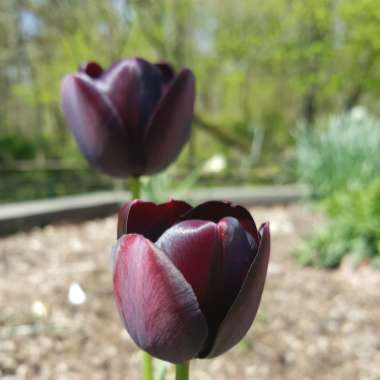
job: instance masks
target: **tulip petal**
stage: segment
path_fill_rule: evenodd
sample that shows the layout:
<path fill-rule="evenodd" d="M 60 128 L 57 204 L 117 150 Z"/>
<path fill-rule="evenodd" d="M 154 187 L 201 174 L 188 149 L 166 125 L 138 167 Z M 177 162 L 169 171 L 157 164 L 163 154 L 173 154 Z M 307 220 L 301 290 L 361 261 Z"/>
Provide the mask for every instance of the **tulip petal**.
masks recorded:
<path fill-rule="evenodd" d="M 203 352 L 208 352 L 212 346 L 216 336 L 219 327 L 237 296 L 243 284 L 247 274 L 257 252 L 257 248 L 255 244 L 251 245 L 253 239 L 250 234 L 246 232 L 237 219 L 232 217 L 224 217 L 217 225 L 217 230 L 219 243 L 218 258 L 221 264 L 218 269 L 216 281 L 217 285 L 213 288 L 208 300 L 209 304 L 207 308 L 203 309 L 201 304 L 201 308 L 207 319 L 209 330 L 208 338 L 200 354 L 202 356 Z"/>
<path fill-rule="evenodd" d="M 132 152 L 125 146 L 126 132 L 121 128 L 122 123 L 115 110 L 106 95 L 99 90 L 89 76 L 80 73 L 76 75 L 69 75 L 64 78 L 61 89 L 63 109 L 70 128 L 79 145 L 81 150 L 86 157 L 94 166 L 99 168 L 109 174 L 116 176 L 123 176 L 131 174 L 140 170 L 136 164 L 136 160 L 131 159 Z"/>
<path fill-rule="evenodd" d="M 187 141 L 190 135 L 195 97 L 195 79 L 191 71 L 187 69 L 183 69 L 171 83 L 158 104 L 156 110 L 152 116 L 149 123 L 145 140 L 146 169 L 146 173 L 153 174 L 158 172 L 166 167 L 177 158 L 183 146 Z"/>
<path fill-rule="evenodd" d="M 118 224 L 118 239 L 122 234 L 136 233 L 140 234 L 152 241 L 156 241 L 163 232 L 174 224 L 181 216 L 192 208 L 192 207 L 185 202 L 171 199 L 169 202 L 157 205 L 151 202 L 146 202 L 139 200 L 134 200 L 125 204 L 119 211 Z"/>
<path fill-rule="evenodd" d="M 81 64 L 79 68 L 79 72 L 85 73 L 89 76 L 94 79 L 99 78 L 103 72 L 103 68 L 97 63 L 95 62 L 88 62 Z"/>
<path fill-rule="evenodd" d="M 259 238 L 257 230 L 256 225 L 250 213 L 246 209 L 241 206 L 237 205 L 232 205 L 228 202 L 216 201 L 209 201 L 199 205 L 195 207 L 183 216 L 182 220 L 199 219 L 205 220 L 209 220 L 218 223 L 222 219 L 229 216 L 238 219 L 243 228 L 252 235 L 255 241 L 258 246 Z"/>
<path fill-rule="evenodd" d="M 163 80 L 160 70 L 154 65 L 141 58 L 133 58 L 120 61 L 115 63 L 103 73 L 99 81 L 99 85 L 107 94 L 123 122 L 123 125 L 128 126 L 131 141 L 141 150 L 142 139 L 145 134 L 144 130 L 147 126 L 149 118 L 160 99 L 162 94 L 161 87 Z"/>
<path fill-rule="evenodd" d="M 170 64 L 163 62 L 161 63 L 157 63 L 156 65 L 159 69 L 160 70 L 163 77 L 163 81 L 165 85 L 169 84 L 175 76 L 175 72 L 173 68 Z"/>
<path fill-rule="evenodd" d="M 248 274 L 238 295 L 219 328 L 212 349 L 208 352 L 202 352 L 201 357 L 215 357 L 225 352 L 241 340 L 249 329 L 256 315 L 261 299 L 262 294 L 264 287 L 269 259 L 270 253 L 270 237 L 269 224 L 267 223 L 260 228 L 261 237 L 257 255 L 249 270 Z"/>
<path fill-rule="evenodd" d="M 118 243 L 114 276 L 114 288 L 116 302 L 121 316 L 129 333 L 138 346 L 152 355 L 163 360 L 178 363 L 190 360 L 197 355 L 207 335 L 207 323 L 200 309 L 193 291 L 182 275 L 165 255 L 148 240 L 140 235 L 124 235 Z"/>
<path fill-rule="evenodd" d="M 221 247 L 216 224 L 212 222 L 197 220 L 189 220 L 177 224 L 165 231 L 163 235 L 159 238 L 156 244 L 170 259 L 173 263 L 181 272 L 194 291 L 196 295 L 202 311 L 208 321 L 210 313 L 214 310 L 215 295 L 219 286 L 221 276 L 222 264 L 220 251 Z"/>
<path fill-rule="evenodd" d="M 253 261 L 257 253 L 257 246 L 251 246 L 248 239 L 248 235 L 237 219 L 232 217 L 226 217 L 218 222 L 218 232 L 222 246 L 223 262 L 223 297 L 222 309 L 220 315 L 222 319 L 218 321 L 220 323 L 225 316 L 228 310 L 233 303 L 240 290 Z"/>
<path fill-rule="evenodd" d="M 240 290 L 257 251 L 255 246 L 251 246 L 245 231 L 237 219 L 230 217 L 225 217 L 217 225 L 213 222 L 198 220 L 189 220 L 178 223 L 166 231 L 158 240 L 156 244 L 171 260 L 184 276 L 187 281 L 192 287 L 196 295 L 202 311 L 207 320 L 209 331 L 208 337 L 202 350 L 207 352 L 213 343 L 217 331 Z"/>

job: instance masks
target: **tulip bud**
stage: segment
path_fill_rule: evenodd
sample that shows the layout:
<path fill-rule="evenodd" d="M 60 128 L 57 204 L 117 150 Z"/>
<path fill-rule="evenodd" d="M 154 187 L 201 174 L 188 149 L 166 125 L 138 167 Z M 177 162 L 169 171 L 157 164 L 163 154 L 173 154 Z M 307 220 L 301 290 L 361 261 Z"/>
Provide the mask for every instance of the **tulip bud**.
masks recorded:
<path fill-rule="evenodd" d="M 61 93 L 63 110 L 70 128 L 82 152 L 92 165 L 112 176 L 121 177 L 156 173 L 164 169 L 176 159 L 190 135 L 195 96 L 195 79 L 190 69 L 183 69 L 176 75 L 170 65 L 164 63 L 152 64 L 139 57 L 116 62 L 105 71 L 96 63 L 92 62 L 81 65 L 78 73 L 67 75 L 62 82 Z"/>
<path fill-rule="evenodd" d="M 245 208 L 218 201 L 210 201 L 193 208 L 185 202 L 172 200 L 161 205 L 135 200 L 124 205 L 119 212 L 118 234 L 120 238 L 114 248 L 114 294 L 120 315 L 128 332 L 139 347 L 156 357 L 174 363 L 180 363 L 195 358 L 208 358 L 217 356 L 228 350 L 244 337 L 256 316 L 264 286 L 269 258 L 270 248 L 269 224 L 264 224 L 258 232 L 254 221 Z"/>

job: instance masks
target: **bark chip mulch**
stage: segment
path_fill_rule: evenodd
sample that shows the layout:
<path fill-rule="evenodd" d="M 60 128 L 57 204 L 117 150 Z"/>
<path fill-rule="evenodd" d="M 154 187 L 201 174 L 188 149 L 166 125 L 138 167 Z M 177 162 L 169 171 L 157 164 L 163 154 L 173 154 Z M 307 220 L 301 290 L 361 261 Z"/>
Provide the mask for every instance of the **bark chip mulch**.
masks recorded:
<path fill-rule="evenodd" d="M 49 226 L 0 239 L 0 378 L 7 380 L 16 379 L 77 380 L 140 379 L 139 356 L 135 346 L 122 327 L 113 302 L 111 275 L 111 250 L 116 232 L 115 216 L 83 223 Z M 259 208 L 251 210 L 258 224 L 268 219 L 271 223 L 272 239 L 272 254 L 267 283 L 258 317 L 245 340 L 228 353 L 213 360 L 197 360 L 192 363 L 191 378 L 195 380 L 228 380 L 233 379 L 288 380 L 380 380 L 380 272 L 366 267 L 354 271 L 346 264 L 339 271 L 330 271 L 299 267 L 290 254 L 322 219 L 305 206 L 295 205 L 286 207 Z M 70 288 L 72 301 L 80 303 L 76 305 L 67 301 Z M 173 379 L 171 372 L 167 379 Z"/>

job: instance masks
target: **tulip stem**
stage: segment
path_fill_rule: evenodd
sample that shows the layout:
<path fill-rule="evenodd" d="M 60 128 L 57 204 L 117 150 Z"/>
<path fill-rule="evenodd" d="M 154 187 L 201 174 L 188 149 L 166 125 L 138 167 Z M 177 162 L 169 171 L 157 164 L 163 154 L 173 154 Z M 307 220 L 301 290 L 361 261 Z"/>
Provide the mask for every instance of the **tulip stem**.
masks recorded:
<path fill-rule="evenodd" d="M 146 380 L 153 380 L 153 361 L 151 356 L 147 353 L 143 351 L 143 379 Z"/>
<path fill-rule="evenodd" d="M 176 364 L 175 369 L 176 367 L 176 375 L 175 379 L 178 380 L 188 380 L 189 378 L 189 362 L 183 362 L 185 363 Z"/>
<path fill-rule="evenodd" d="M 147 353 L 143 351 L 142 354 L 143 377 L 144 380 L 153 380 L 153 358 Z M 129 187 L 132 199 L 139 199 L 141 194 L 141 181 L 139 177 L 131 177 L 129 181 Z"/>
<path fill-rule="evenodd" d="M 139 199 L 141 195 L 141 181 L 139 177 L 132 177 L 131 176 L 129 185 L 132 197 L 132 199 Z"/>
<path fill-rule="evenodd" d="M 143 379 L 146 380 L 153 380 L 153 358 L 147 353 L 143 351 L 142 353 L 143 375 Z M 141 195 L 141 181 L 139 177 L 131 177 L 130 179 L 129 186 L 132 198 L 133 199 L 139 199 Z"/>

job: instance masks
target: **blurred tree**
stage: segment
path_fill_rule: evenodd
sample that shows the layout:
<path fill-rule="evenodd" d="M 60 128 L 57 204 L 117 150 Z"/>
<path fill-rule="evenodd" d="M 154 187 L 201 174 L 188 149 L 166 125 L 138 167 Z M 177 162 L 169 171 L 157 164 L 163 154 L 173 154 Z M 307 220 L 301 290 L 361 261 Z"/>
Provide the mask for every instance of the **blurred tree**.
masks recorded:
<path fill-rule="evenodd" d="M 268 0 L 264 2 L 257 0 L 209 0 L 202 2 L 186 0 L 114 0 L 106 2 L 92 0 L 1 0 L 0 5 L 0 131 L 7 129 L 19 131 L 34 139 L 45 156 L 71 162 L 83 162 L 62 118 L 59 102 L 59 86 L 62 76 L 75 70 L 82 61 L 95 60 L 106 66 L 119 57 L 139 55 L 151 60 L 167 60 L 179 67 L 185 65 L 193 69 L 197 78 L 196 132 L 188 150 L 180 159 L 179 165 L 194 165 L 217 152 L 222 152 L 233 166 L 242 168 L 244 175 L 251 177 L 253 165 L 266 168 L 266 173 L 279 173 L 292 152 L 294 127 L 300 119 L 312 128 L 316 118 L 352 107 L 360 102 L 374 110 L 379 110 L 380 72 L 380 7 L 377 0 Z"/>

